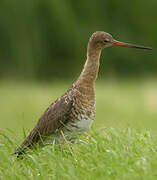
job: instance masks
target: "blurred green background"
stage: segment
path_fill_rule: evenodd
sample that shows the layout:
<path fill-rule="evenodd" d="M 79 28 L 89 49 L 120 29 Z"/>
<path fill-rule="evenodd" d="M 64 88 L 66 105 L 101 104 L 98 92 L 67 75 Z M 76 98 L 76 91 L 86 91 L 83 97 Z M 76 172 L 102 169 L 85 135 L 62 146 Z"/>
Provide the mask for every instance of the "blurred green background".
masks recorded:
<path fill-rule="evenodd" d="M 115 48 L 109 48 L 103 52 L 101 60 L 102 65 L 100 69 L 101 78 L 104 77 L 142 76 L 153 75 L 157 75 L 157 60 L 156 62 L 157 54 L 155 51 L 157 39 L 156 33 L 157 31 L 157 10 L 157 0 L 138 0 L 127 1 L 125 0 L 118 1 L 112 0 L 108 1 L 100 0 L 85 0 L 87 1 L 80 0 L 76 1 L 70 0 L 13 0 L 1 0 L 0 7 L 0 77 L 30 78 L 34 79 L 43 80 L 77 77 L 81 69 L 86 58 L 86 49 L 88 40 L 92 33 L 96 31 L 105 31 L 111 33 L 115 39 L 149 46 L 153 46 L 154 52 L 131 49 Z"/>
<path fill-rule="evenodd" d="M 156 81 L 157 71 L 157 55 L 156 50 L 157 34 L 157 0 L 133 0 L 129 1 L 123 0 L 119 1 L 115 0 L 103 1 L 105 0 L 77 0 L 79 1 L 67 0 L 1 0 L 0 5 L 0 110 L 0 129 L 11 129 L 19 135 L 21 143 L 23 136 L 21 136 L 23 126 L 28 133 L 36 123 L 38 119 L 49 104 L 66 91 L 76 79 L 80 73 L 86 58 L 86 49 L 89 38 L 94 31 L 106 31 L 113 35 L 114 38 L 121 41 L 140 44 L 153 47 L 153 51 L 149 51 L 114 47 L 103 50 L 98 81 L 96 86 L 97 104 L 97 112 L 96 116 L 95 127 L 143 127 L 157 131 L 157 125 L 156 121 L 157 117 L 157 85 Z"/>

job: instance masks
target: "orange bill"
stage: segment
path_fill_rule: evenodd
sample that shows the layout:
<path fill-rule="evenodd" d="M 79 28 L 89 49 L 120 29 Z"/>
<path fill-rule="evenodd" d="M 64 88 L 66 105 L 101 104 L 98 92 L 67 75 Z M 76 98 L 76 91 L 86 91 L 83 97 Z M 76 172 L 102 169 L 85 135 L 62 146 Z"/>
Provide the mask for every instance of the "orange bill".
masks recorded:
<path fill-rule="evenodd" d="M 147 47 L 139 45 L 132 44 L 120 42 L 121 41 L 114 40 L 113 42 L 113 46 L 118 46 L 130 48 L 136 48 L 143 49 L 152 50 L 152 48 L 151 47 Z"/>

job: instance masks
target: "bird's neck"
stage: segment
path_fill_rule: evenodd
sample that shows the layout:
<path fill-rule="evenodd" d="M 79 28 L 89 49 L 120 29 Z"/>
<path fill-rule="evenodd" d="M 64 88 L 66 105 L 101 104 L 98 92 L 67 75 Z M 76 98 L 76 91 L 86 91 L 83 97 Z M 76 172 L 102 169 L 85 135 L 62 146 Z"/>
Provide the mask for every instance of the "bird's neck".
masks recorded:
<path fill-rule="evenodd" d="M 85 63 L 84 67 L 76 83 L 78 85 L 84 87 L 89 86 L 87 87 L 92 87 L 94 88 L 95 81 L 97 77 L 99 69 L 99 61 L 101 53 L 101 50 L 99 49 L 94 48 L 92 45 L 88 44 L 87 55 L 87 59 Z"/>

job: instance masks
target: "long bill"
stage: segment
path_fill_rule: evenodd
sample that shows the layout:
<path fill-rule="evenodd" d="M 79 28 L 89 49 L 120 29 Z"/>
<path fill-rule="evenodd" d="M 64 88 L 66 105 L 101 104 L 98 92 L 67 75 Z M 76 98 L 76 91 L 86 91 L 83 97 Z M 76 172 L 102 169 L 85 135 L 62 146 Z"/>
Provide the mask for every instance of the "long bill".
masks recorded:
<path fill-rule="evenodd" d="M 131 44 L 122 42 L 115 40 L 113 42 L 113 46 L 118 46 L 130 48 L 137 48 L 141 49 L 152 50 L 152 48 L 151 47 L 147 47 L 139 45 Z"/>

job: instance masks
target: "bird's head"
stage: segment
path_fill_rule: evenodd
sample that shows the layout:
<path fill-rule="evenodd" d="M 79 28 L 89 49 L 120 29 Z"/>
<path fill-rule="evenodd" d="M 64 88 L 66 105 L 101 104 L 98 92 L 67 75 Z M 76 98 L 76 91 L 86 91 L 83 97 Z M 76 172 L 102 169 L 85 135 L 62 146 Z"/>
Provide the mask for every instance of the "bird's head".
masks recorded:
<path fill-rule="evenodd" d="M 93 33 L 89 41 L 90 46 L 95 49 L 100 50 L 107 47 L 114 46 L 118 46 L 130 48 L 134 48 L 145 49 L 150 50 L 153 48 L 149 47 L 146 47 L 138 45 L 125 43 L 123 42 L 118 41 L 114 39 L 113 39 L 112 35 L 111 35 L 108 33 L 100 31 L 96 31 L 98 32 Z"/>

